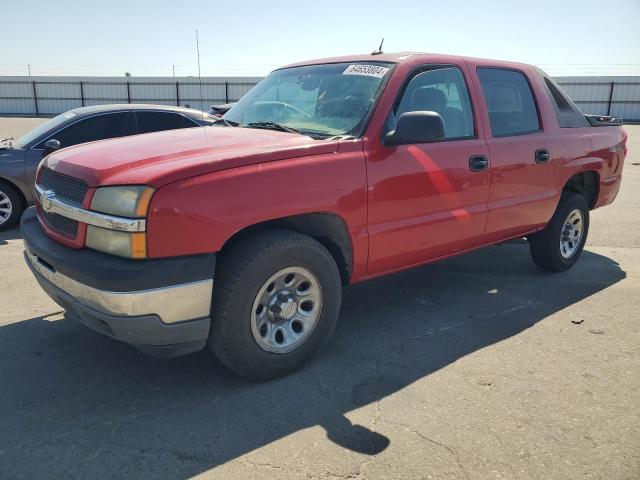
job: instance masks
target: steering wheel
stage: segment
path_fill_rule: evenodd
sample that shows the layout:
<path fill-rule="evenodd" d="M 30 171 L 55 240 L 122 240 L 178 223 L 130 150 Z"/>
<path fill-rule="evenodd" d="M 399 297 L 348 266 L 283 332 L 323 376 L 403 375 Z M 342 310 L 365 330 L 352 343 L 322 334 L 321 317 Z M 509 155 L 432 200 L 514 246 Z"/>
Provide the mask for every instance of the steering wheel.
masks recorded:
<path fill-rule="evenodd" d="M 281 101 L 274 100 L 270 101 L 263 101 L 257 102 L 253 105 L 268 106 L 274 106 L 283 107 L 292 111 L 306 118 L 312 118 L 312 116 L 306 112 L 288 103 Z"/>

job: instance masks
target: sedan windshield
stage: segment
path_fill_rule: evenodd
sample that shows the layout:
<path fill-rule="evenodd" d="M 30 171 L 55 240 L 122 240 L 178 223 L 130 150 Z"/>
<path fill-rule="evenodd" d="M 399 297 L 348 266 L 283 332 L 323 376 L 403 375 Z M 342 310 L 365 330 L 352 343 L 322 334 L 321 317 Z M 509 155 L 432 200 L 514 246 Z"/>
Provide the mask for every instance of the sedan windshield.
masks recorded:
<path fill-rule="evenodd" d="M 13 144 L 14 147 L 19 149 L 24 148 L 32 142 L 50 131 L 56 128 L 78 115 L 72 110 L 54 117 L 38 126 L 16 140 Z"/>
<path fill-rule="evenodd" d="M 226 113 L 222 118 L 231 124 L 254 128 L 267 128 L 285 131 L 297 131 L 303 134 L 318 135 L 325 137 L 341 135 L 360 136 L 374 104 L 389 74 L 392 64 L 379 62 L 360 63 L 352 62 L 295 67 L 274 71 L 257 85 Z"/>

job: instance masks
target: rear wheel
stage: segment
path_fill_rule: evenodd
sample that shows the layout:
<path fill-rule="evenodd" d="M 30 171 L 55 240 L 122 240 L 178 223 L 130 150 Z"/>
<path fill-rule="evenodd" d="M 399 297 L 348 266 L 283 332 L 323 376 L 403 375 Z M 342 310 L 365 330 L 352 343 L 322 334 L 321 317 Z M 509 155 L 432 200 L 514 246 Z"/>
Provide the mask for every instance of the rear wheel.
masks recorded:
<path fill-rule="evenodd" d="M 270 231 L 247 238 L 231 248 L 221 259 L 216 275 L 209 346 L 217 357 L 229 368 L 249 379 L 262 380 L 284 375 L 297 369 L 318 352 L 327 341 L 336 326 L 341 300 L 341 284 L 338 269 L 332 257 L 325 247 L 312 238 L 291 231 Z"/>
<path fill-rule="evenodd" d="M 558 272 L 567 270 L 575 264 L 582 252 L 587 237 L 589 225 L 589 208 L 586 200 L 583 195 L 573 192 L 564 192 L 556 211 L 546 228 L 530 237 L 530 250 L 533 261 L 542 268 L 549 271 Z"/>
<path fill-rule="evenodd" d="M 23 203 L 20 196 L 15 188 L 4 182 L 0 181 L 0 231 L 15 225 L 19 219 L 23 209 Z"/>

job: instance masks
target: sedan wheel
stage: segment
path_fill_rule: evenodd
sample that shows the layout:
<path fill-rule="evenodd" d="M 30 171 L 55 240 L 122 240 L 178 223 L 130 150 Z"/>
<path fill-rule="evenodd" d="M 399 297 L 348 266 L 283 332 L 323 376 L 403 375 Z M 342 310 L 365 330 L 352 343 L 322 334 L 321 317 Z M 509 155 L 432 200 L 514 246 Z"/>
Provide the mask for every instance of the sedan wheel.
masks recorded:
<path fill-rule="evenodd" d="M 18 222 L 23 208 L 23 203 L 18 191 L 16 191 L 14 187 L 4 182 L 0 181 L 0 230 L 3 230 L 12 226 Z"/>
<path fill-rule="evenodd" d="M 11 216 L 13 211 L 13 205 L 10 198 L 4 191 L 0 190 L 0 225 L 1 225 L 7 222 Z"/>

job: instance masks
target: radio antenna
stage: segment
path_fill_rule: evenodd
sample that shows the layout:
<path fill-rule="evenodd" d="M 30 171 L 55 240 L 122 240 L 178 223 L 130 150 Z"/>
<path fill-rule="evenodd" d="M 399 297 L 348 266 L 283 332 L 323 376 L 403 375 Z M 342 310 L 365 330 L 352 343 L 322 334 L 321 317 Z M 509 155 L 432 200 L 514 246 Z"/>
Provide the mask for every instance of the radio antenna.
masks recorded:
<path fill-rule="evenodd" d="M 202 120 L 204 121 L 203 98 L 202 87 L 201 72 L 200 55 L 199 44 L 199 40 L 198 29 L 195 30 L 196 36 L 197 61 L 198 69 L 199 92 L 200 96 L 200 108 L 202 112 Z"/>
<path fill-rule="evenodd" d="M 379 55 L 383 53 L 382 46 L 383 48 L 384 39 L 383 37 L 380 43 L 379 48 L 371 53 L 371 55 Z"/>

